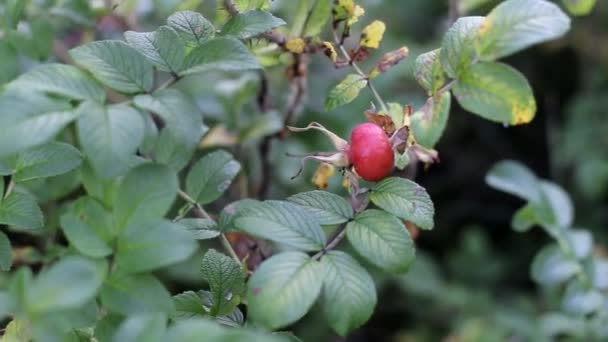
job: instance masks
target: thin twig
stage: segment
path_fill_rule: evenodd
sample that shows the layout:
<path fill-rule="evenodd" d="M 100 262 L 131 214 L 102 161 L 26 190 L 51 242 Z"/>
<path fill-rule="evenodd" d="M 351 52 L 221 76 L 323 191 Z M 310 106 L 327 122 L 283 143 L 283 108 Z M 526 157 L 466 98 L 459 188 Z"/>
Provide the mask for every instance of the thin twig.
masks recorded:
<path fill-rule="evenodd" d="M 346 228 L 347 226 L 348 225 L 344 224 L 338 228 L 334 233 L 336 235 L 334 235 L 323 249 L 314 255 L 313 255 L 312 259 L 314 260 L 318 260 L 319 259 L 328 252 L 336 247 L 344 238 L 346 234 Z"/>
<path fill-rule="evenodd" d="M 333 34 L 335 43 L 338 47 L 338 49 L 346 60 L 354 69 L 360 76 L 367 80 L 367 86 L 371 91 L 376 100 L 384 111 L 388 112 L 388 108 L 386 104 L 379 94 L 369 78 L 351 57 L 346 49 L 343 44 L 343 42 L 338 36 L 336 30 L 333 30 Z"/>
<path fill-rule="evenodd" d="M 204 209 L 201 205 L 188 194 L 184 190 L 178 189 L 178 195 L 183 199 L 194 206 L 193 212 L 196 216 L 200 218 L 211 219 L 211 217 Z M 226 237 L 224 233 L 220 233 L 220 241 L 226 250 L 235 261 L 239 264 L 241 264 L 241 261 L 234 249 Z"/>

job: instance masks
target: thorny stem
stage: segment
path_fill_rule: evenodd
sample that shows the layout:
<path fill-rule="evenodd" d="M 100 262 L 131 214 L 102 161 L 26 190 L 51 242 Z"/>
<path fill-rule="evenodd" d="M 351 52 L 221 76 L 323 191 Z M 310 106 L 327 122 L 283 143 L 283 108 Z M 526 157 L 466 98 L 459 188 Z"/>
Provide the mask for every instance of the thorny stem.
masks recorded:
<path fill-rule="evenodd" d="M 200 204 L 184 191 L 180 189 L 177 194 L 183 199 L 194 206 L 194 214 L 198 217 L 207 219 L 211 219 L 211 217 L 204 209 Z M 224 233 L 220 233 L 220 241 L 223 246 L 233 259 L 240 265 L 241 261 L 234 249 L 226 237 Z"/>
<path fill-rule="evenodd" d="M 333 33 L 335 43 L 338 47 L 339 50 L 348 63 L 349 63 L 360 76 L 367 80 L 367 86 L 371 91 L 376 100 L 379 104 L 382 110 L 388 112 L 388 108 L 384 101 L 374 86 L 369 78 L 357 64 L 354 60 L 352 60 L 348 52 L 344 46 L 342 40 L 338 36 L 338 34 L 334 28 Z"/>

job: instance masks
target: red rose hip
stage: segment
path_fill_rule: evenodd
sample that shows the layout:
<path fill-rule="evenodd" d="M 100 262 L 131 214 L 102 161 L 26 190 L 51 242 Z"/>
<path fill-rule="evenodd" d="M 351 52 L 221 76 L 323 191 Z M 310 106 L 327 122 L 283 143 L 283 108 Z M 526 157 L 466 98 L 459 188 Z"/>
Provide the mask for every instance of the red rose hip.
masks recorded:
<path fill-rule="evenodd" d="M 381 127 L 373 123 L 364 123 L 355 127 L 351 134 L 348 153 L 348 157 L 358 175 L 365 180 L 370 181 L 378 181 L 384 178 L 390 174 L 394 168 L 394 153 L 391 144 L 387 135 Z"/>

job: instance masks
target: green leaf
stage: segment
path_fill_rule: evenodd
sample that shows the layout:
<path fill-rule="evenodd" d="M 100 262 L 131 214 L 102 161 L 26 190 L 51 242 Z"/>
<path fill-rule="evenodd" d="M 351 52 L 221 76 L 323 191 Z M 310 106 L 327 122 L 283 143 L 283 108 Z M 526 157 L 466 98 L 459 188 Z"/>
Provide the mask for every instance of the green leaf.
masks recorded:
<path fill-rule="evenodd" d="M 158 220 L 136 221 L 131 221 L 123 233 L 118 240 L 116 254 L 115 256 L 117 268 L 125 273 L 134 273 L 145 272 L 153 270 L 185 260 L 195 252 L 197 245 L 191 234 L 183 230 L 176 224 L 166 220 Z M 143 203 L 145 206 L 148 202 Z"/>
<path fill-rule="evenodd" d="M 232 312 L 240 302 L 245 290 L 245 275 L 240 265 L 233 259 L 210 248 L 203 258 L 201 270 L 204 278 L 209 284 L 212 297 L 212 305 L 209 313 L 213 316 L 223 316 Z"/>
<path fill-rule="evenodd" d="M 149 163 L 137 167 L 129 171 L 125 176 L 116 192 L 114 203 L 115 222 L 119 228 L 124 228 L 128 223 L 145 221 L 149 219 L 161 218 L 170 208 L 174 201 L 178 188 L 178 180 L 176 174 L 166 166 Z"/>
<path fill-rule="evenodd" d="M 6 21 L 6 27 L 12 29 L 16 29 L 19 23 L 27 3 L 26 1 L 20 0 L 7 0 L 3 1 L 4 5 L 4 18 Z"/>
<path fill-rule="evenodd" d="M 604 297 L 601 292 L 596 289 L 587 287 L 577 282 L 571 282 L 567 287 L 562 300 L 562 306 L 563 310 L 569 313 L 582 316 L 587 315 L 602 309 L 604 300 Z"/>
<path fill-rule="evenodd" d="M 105 93 L 102 87 L 97 82 L 74 66 L 59 64 L 43 64 L 33 68 L 12 82 L 9 86 L 25 89 L 29 91 L 33 91 L 46 93 L 63 96 L 67 98 L 78 100 L 91 100 L 102 103 L 105 101 Z"/>
<path fill-rule="evenodd" d="M 202 299 L 196 292 L 192 291 L 187 291 L 173 296 L 173 300 L 175 307 L 175 313 L 174 318 L 179 319 L 187 319 L 199 316 L 205 316 L 206 312 L 203 307 L 203 303 Z"/>
<path fill-rule="evenodd" d="M 260 238 L 271 240 L 304 251 L 316 251 L 321 249 L 325 245 L 326 239 L 325 235 L 317 220 L 304 209 L 297 205 L 288 202 L 278 201 L 267 201 L 249 204 L 238 213 L 233 222 L 234 226 L 239 230 Z"/>
<path fill-rule="evenodd" d="M 491 61 L 514 53 L 536 44 L 556 39 L 564 35 L 570 28 L 570 18 L 556 5 L 546 0 L 508 0 L 498 5 L 488 14 L 481 27 L 475 43 L 475 47 L 481 59 L 485 61 Z"/>
<path fill-rule="evenodd" d="M 160 70 L 174 73 L 178 73 L 181 69 L 186 55 L 186 47 L 184 43 L 179 37 L 177 33 L 173 28 L 166 26 L 162 26 L 154 32 L 141 32 L 127 31 L 124 35 L 127 43 L 145 57 Z"/>
<path fill-rule="evenodd" d="M 330 18 L 332 9 L 332 0 L 316 0 L 304 27 L 303 36 L 316 36 L 320 34 L 323 28 Z"/>
<path fill-rule="evenodd" d="M 20 66 L 18 53 L 13 46 L 6 40 L 0 42 L 0 60 L 4 61 L 0 66 L 0 86 L 12 80 L 19 75 L 20 71 Z"/>
<path fill-rule="evenodd" d="M 390 177 L 376 184 L 372 189 L 370 200 L 379 207 L 390 213 L 415 224 L 422 229 L 433 229 L 434 206 L 428 194 L 424 188 L 412 181 L 402 178 L 394 177 Z"/>
<path fill-rule="evenodd" d="M 241 169 L 240 163 L 232 158 L 231 154 L 222 150 L 220 150 L 206 155 L 197 162 L 190 170 L 186 179 L 186 190 L 191 197 L 201 204 L 208 204 L 218 199 L 228 188 Z"/>
<path fill-rule="evenodd" d="M 34 197 L 30 194 L 18 189 L 14 189 L 9 195 L 9 196 L 3 199 L 0 197 L 0 224 L 5 224 L 11 226 L 17 230 L 22 231 L 33 231 L 42 229 L 44 221 L 43 214 Z"/>
<path fill-rule="evenodd" d="M 440 139 L 447 125 L 451 103 L 451 97 L 450 92 L 444 92 L 439 98 L 435 97 L 430 97 L 422 108 L 411 116 L 411 126 L 417 143 L 428 148 L 433 148 Z"/>
<path fill-rule="evenodd" d="M 117 313 L 124 315 L 131 315 L 141 313 L 153 313 L 157 312 L 170 313 L 174 310 L 172 299 L 170 294 L 156 278 L 149 274 L 133 275 L 112 274 L 105 282 L 100 294 L 101 302 L 110 312 Z"/>
<path fill-rule="evenodd" d="M 222 28 L 222 34 L 225 35 L 234 36 L 240 39 L 246 39 L 254 37 L 278 27 L 287 24 L 282 19 L 275 17 L 270 12 L 259 10 L 250 10 L 252 11 L 243 12 L 231 17 Z"/>
<path fill-rule="evenodd" d="M 439 58 L 441 49 L 437 49 L 420 55 L 416 58 L 414 66 L 414 75 L 419 84 L 427 91 L 429 96 L 433 96 L 445 83 L 445 75 Z"/>
<path fill-rule="evenodd" d="M 182 227 L 191 234 L 193 238 L 199 240 L 203 240 L 212 239 L 220 235 L 217 225 L 214 221 L 210 219 L 194 218 L 185 218 L 187 219 L 182 219 L 177 222 Z"/>
<path fill-rule="evenodd" d="M 201 139 L 201 138 L 208 129 L 203 123 L 200 111 L 190 98 L 183 93 L 175 89 L 163 89 L 151 95 L 139 95 L 134 98 L 134 102 L 137 107 L 158 115 L 164 120 L 165 125 L 157 142 L 154 152 L 154 157 L 157 162 L 163 163 L 169 165 L 175 169 L 180 170 L 189 162 Z"/>
<path fill-rule="evenodd" d="M 0 94 L 0 158 L 47 142 L 60 132 L 63 128 L 77 117 L 76 113 L 67 110 L 72 108 L 67 101 L 49 97 L 43 94 L 27 91 L 23 89 L 8 89 Z"/>
<path fill-rule="evenodd" d="M 111 254 L 112 250 L 108 244 L 113 236 L 113 223 L 110 215 L 101 204 L 92 198 L 88 197 L 80 197 L 77 201 L 73 203 L 65 213 L 60 218 L 60 225 L 67 239 L 74 248 L 84 255 L 94 258 L 99 258 L 107 256 Z"/>
<path fill-rule="evenodd" d="M 107 265 L 104 263 L 95 263 L 89 260 L 79 257 L 64 257 L 59 261 L 40 273 L 32 282 L 29 289 L 26 294 L 27 310 L 30 312 L 40 313 L 81 307 L 95 297 L 102 284 L 105 277 Z"/>
<path fill-rule="evenodd" d="M 496 189 L 519 197 L 523 199 L 535 202 L 540 201 L 541 195 L 539 181 L 533 172 L 521 163 L 509 160 L 505 160 L 497 163 L 490 170 L 486 176 L 485 180 L 488 185 Z"/>
<path fill-rule="evenodd" d="M 129 94 L 147 92 L 151 90 L 153 85 L 153 66 L 146 59 L 142 59 L 142 55 L 134 49 L 122 41 L 108 40 L 104 41 L 96 41 L 75 48 L 69 51 L 70 55 L 77 63 L 91 72 L 95 78 L 105 85 L 119 92 Z"/>
<path fill-rule="evenodd" d="M 540 203 L 536 205 L 537 215 L 544 226 L 552 226 L 564 228 L 567 228 L 571 226 L 574 218 L 574 212 L 572 200 L 566 191 L 555 183 L 544 181 L 540 181 L 540 186 L 542 199 Z"/>
<path fill-rule="evenodd" d="M 552 244 L 543 248 L 535 257 L 532 263 L 531 270 L 531 277 L 538 283 L 544 285 L 555 285 L 564 282 L 573 276 L 579 269 L 577 261 L 569 258 L 563 253 L 557 245 Z"/>
<path fill-rule="evenodd" d="M 590 231 L 585 229 L 570 229 L 566 231 L 566 238 L 573 252 L 577 259 L 582 260 L 586 259 L 591 255 L 593 247 L 593 237 Z"/>
<path fill-rule="evenodd" d="M 502 63 L 476 63 L 461 74 L 453 89 L 453 93 L 463 108 L 486 119 L 505 124 L 516 125 L 528 123 L 535 117 L 537 107 L 531 87 L 525 77 L 516 70 Z"/>
<path fill-rule="evenodd" d="M 468 69 L 474 62 L 476 55 L 474 44 L 475 39 L 481 26 L 484 21 L 484 17 L 465 17 L 457 20 L 444 36 L 440 52 L 440 57 L 441 63 L 446 73 L 453 78 L 460 78 L 460 75 Z"/>
<path fill-rule="evenodd" d="M 543 336 L 545 336 L 549 339 L 553 338 L 555 339 L 562 335 L 574 337 L 574 339 L 583 340 L 585 335 L 586 335 L 587 323 L 583 317 L 577 317 L 560 312 L 550 312 L 542 315 L 539 319 L 539 325 Z"/>
<path fill-rule="evenodd" d="M 10 241 L 6 234 L 0 231 L 0 270 L 5 271 L 9 271 L 11 267 L 12 263 L 12 249 Z M 2 311 L 4 310 L 0 310 L 0 312 Z"/>
<path fill-rule="evenodd" d="M 538 220 L 536 216 L 536 211 L 534 205 L 528 204 L 517 211 L 512 218 L 511 225 L 514 230 L 518 232 L 525 232 L 531 229 L 534 225 L 538 223 Z"/>
<path fill-rule="evenodd" d="M 241 327 L 244 325 L 245 321 L 244 316 L 241 310 L 237 307 L 233 312 L 228 315 L 223 316 L 219 317 L 216 318 L 216 322 L 217 322 L 223 325 L 236 328 Z"/>
<path fill-rule="evenodd" d="M 114 336 L 113 341 L 118 342 L 159 342 L 163 341 L 162 336 L 165 334 L 167 321 L 167 317 L 162 313 L 154 313 L 150 314 L 144 314 L 127 317 L 119 327 Z"/>
<path fill-rule="evenodd" d="M 13 169 L 14 170 L 13 179 L 16 182 L 21 182 L 39 178 L 50 177 L 66 173 L 80 166 L 82 159 L 80 152 L 73 146 L 65 143 L 55 142 L 50 143 L 19 153 L 15 161 Z"/>
<path fill-rule="evenodd" d="M 210 40 L 200 45 L 190 52 L 185 61 L 184 66 L 184 70 L 179 74 L 182 76 L 215 70 L 230 71 L 240 71 L 256 69 L 262 68 L 259 63 L 250 53 L 245 45 L 237 39 L 225 37 Z"/>
<path fill-rule="evenodd" d="M 325 102 L 325 110 L 328 111 L 349 103 L 353 101 L 358 96 L 360 91 L 367 85 L 367 80 L 358 74 L 349 74 L 346 78 L 333 88 L 328 95 Z"/>
<path fill-rule="evenodd" d="M 323 225 L 333 225 L 346 222 L 353 217 L 354 213 L 351 205 L 343 198 L 330 192 L 322 191 L 308 191 L 310 192 L 299 193 L 288 198 L 287 200 L 296 204 L 304 208 L 310 215 L 314 217 Z"/>
<path fill-rule="evenodd" d="M 171 327 L 163 340 L 168 341 L 193 342 L 203 341 L 224 342 L 246 341 L 249 342 L 288 342 L 289 340 L 275 334 L 264 333 L 257 330 L 243 329 L 245 328 L 237 329 L 226 327 L 212 321 L 204 319 L 192 319 L 178 322 Z"/>
<path fill-rule="evenodd" d="M 215 33 L 215 28 L 211 23 L 200 14 L 192 11 L 183 11 L 172 14 L 167 20 L 167 24 L 174 29 L 185 43 L 189 45 L 197 45 L 205 42 L 213 37 Z"/>
<path fill-rule="evenodd" d="M 132 164 L 132 160 L 137 149 L 144 137 L 144 122 L 139 112 L 128 105 L 113 105 L 105 107 L 96 103 L 88 102 L 81 105 L 78 110 L 81 115 L 77 123 L 79 140 L 85 153 L 97 174 L 105 178 L 112 178 L 125 173 Z"/>
<path fill-rule="evenodd" d="M 597 1 L 595 0 L 562 0 L 563 5 L 565 6 L 569 13 L 575 16 L 584 16 L 590 14 L 595 6 Z"/>
<path fill-rule="evenodd" d="M 400 220 L 393 216 L 385 212 L 374 209 L 369 209 L 360 214 L 352 221 L 347 226 L 347 238 L 360 255 L 379 267 L 392 272 L 402 272 L 406 271 L 414 260 L 415 256 L 415 250 L 414 245 L 406 228 Z"/>
<path fill-rule="evenodd" d="M 218 231 L 223 232 L 235 231 L 238 229 L 234 225 L 234 220 L 241 211 L 245 208 L 250 205 L 256 205 L 259 201 L 251 199 L 243 199 L 231 203 L 225 206 L 220 213 L 218 220 Z"/>
<path fill-rule="evenodd" d="M 327 271 L 323 284 L 323 297 L 324 311 L 329 323 L 338 334 L 345 336 L 369 320 L 377 302 L 376 291 L 373 279 L 363 267 L 352 257 L 344 252 L 336 251 L 331 251 L 322 257 L 321 262 Z"/>
<path fill-rule="evenodd" d="M 248 282 L 248 300 L 249 316 L 252 321 L 263 327 L 273 330 L 286 326 L 298 320 L 306 314 L 313 304 L 320 293 L 325 273 L 322 265 L 302 252 L 284 252 L 273 256 L 260 265 Z"/>

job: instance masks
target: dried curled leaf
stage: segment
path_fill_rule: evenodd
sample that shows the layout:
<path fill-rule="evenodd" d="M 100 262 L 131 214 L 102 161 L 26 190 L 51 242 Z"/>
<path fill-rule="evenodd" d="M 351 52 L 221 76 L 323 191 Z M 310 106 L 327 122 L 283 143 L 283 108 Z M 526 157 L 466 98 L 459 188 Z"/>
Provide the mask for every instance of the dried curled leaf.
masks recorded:
<path fill-rule="evenodd" d="M 380 114 L 371 109 L 365 112 L 365 116 L 367 117 L 368 121 L 376 124 L 383 128 L 384 131 L 390 136 L 396 129 L 395 124 L 392 119 L 390 115 Z"/>
<path fill-rule="evenodd" d="M 361 35 L 360 44 L 363 47 L 377 49 L 379 45 L 382 40 L 386 27 L 386 25 L 381 21 L 376 20 L 364 28 Z"/>
<path fill-rule="evenodd" d="M 385 72 L 392 67 L 398 64 L 402 60 L 409 55 L 409 49 L 406 47 L 402 47 L 402 48 L 386 53 L 369 74 L 369 78 L 374 78 L 380 74 Z"/>
<path fill-rule="evenodd" d="M 325 41 L 321 44 L 323 45 L 323 50 L 325 55 L 329 58 L 335 63 L 337 61 L 338 55 L 336 50 L 332 43 L 327 41 Z"/>

